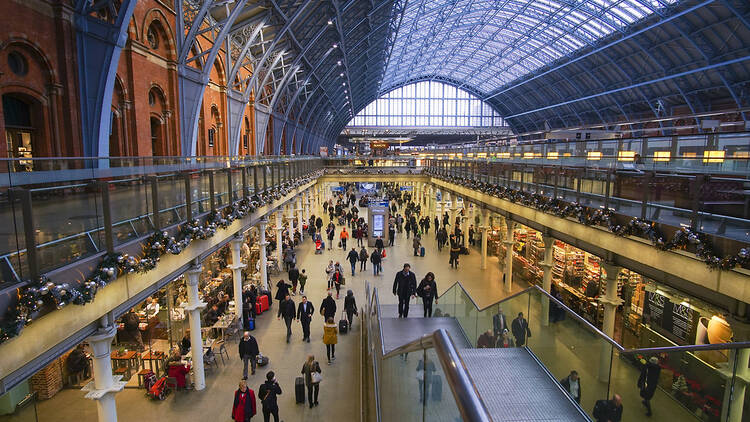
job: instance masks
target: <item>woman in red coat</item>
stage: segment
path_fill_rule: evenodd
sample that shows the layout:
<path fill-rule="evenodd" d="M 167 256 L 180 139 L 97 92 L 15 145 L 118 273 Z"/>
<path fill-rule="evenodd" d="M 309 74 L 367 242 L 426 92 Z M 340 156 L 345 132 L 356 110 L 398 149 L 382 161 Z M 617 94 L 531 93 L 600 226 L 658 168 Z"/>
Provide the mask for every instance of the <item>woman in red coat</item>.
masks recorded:
<path fill-rule="evenodd" d="M 250 421 L 252 417 L 256 414 L 256 401 L 254 391 L 248 388 L 245 381 L 243 380 L 239 382 L 239 387 L 235 394 L 235 395 L 232 413 L 232 420 L 239 422 L 245 422 Z"/>

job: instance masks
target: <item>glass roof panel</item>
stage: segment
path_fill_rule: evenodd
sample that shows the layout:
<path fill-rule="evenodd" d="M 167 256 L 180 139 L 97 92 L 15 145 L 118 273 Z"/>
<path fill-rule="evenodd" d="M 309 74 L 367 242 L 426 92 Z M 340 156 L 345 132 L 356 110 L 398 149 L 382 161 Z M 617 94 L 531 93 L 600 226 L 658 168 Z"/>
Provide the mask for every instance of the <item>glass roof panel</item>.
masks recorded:
<path fill-rule="evenodd" d="M 679 0 L 413 0 L 408 2 L 396 36 L 381 86 L 381 93 L 412 80 L 439 78 L 456 81 L 484 95 L 508 83 L 617 31 L 674 3 Z"/>
<path fill-rule="evenodd" d="M 473 122 L 482 122 L 482 125 L 471 124 L 474 126 L 505 126 L 504 122 L 491 106 L 468 92 L 451 85 L 434 81 L 422 81 L 398 88 L 382 96 L 365 107 L 349 121 L 347 127 L 376 126 L 400 126 L 404 127 L 425 126 L 445 127 L 466 126 Z"/>

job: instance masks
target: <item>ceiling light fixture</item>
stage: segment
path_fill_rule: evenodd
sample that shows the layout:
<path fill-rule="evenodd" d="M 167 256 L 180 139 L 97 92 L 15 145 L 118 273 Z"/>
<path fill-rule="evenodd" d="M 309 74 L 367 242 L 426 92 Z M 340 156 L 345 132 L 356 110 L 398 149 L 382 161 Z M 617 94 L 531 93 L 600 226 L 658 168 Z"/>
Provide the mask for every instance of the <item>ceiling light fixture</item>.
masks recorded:
<path fill-rule="evenodd" d="M 332 46 L 333 49 L 334 47 L 334 49 L 338 47 L 338 44 L 334 43 Z"/>
<path fill-rule="evenodd" d="M 332 20 L 329 19 L 327 22 L 327 25 L 332 25 L 333 21 L 332 23 Z"/>

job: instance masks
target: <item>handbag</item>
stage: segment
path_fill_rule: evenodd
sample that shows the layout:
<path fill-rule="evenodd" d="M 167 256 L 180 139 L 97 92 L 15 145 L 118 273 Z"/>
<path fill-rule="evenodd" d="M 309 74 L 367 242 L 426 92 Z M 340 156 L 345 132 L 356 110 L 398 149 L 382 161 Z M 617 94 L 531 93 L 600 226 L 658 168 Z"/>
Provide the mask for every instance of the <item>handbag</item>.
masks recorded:
<path fill-rule="evenodd" d="M 320 372 L 312 371 L 311 374 L 311 380 L 313 384 L 317 384 L 321 382 L 323 378 Z"/>

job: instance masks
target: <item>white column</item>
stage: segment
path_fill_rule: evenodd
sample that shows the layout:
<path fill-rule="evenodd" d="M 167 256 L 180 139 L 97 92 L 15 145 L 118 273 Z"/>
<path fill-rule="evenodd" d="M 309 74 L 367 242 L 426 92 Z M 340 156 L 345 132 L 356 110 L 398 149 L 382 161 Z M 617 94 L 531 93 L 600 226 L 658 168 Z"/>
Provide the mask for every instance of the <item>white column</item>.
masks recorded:
<path fill-rule="evenodd" d="M 289 201 L 285 206 L 287 207 L 288 214 L 287 221 L 289 225 L 289 233 L 291 239 L 294 230 L 295 210 L 295 206 L 294 202 Z"/>
<path fill-rule="evenodd" d="M 616 308 L 624 301 L 617 296 L 617 277 L 622 268 L 610 263 L 602 262 L 601 266 L 606 272 L 606 294 L 603 298 L 600 293 L 599 302 L 604 308 L 604 316 L 602 328 L 602 332 L 613 339 L 614 335 Z M 607 344 L 603 344 L 600 354 L 600 365 L 599 376 L 600 380 L 608 380 L 612 353 L 612 348 Z"/>
<path fill-rule="evenodd" d="M 505 279 L 505 289 L 508 293 L 512 291 L 512 279 L 513 251 L 514 239 L 513 241 L 514 223 L 510 218 L 506 218 L 506 222 L 507 228 L 506 239 L 502 242 L 506 247 L 506 259 L 504 271 Z"/>
<path fill-rule="evenodd" d="M 480 269 L 487 269 L 487 249 L 489 226 L 489 209 L 485 208 L 482 213 L 482 225 L 480 228 L 482 231 L 481 246 L 481 250 L 482 256 Z"/>
<path fill-rule="evenodd" d="M 191 346 L 192 364 L 194 376 L 194 385 L 196 390 L 201 390 L 205 389 L 205 376 L 203 360 L 203 345 L 202 341 L 200 311 L 207 305 L 200 300 L 198 291 L 199 277 L 201 273 L 201 266 L 198 265 L 187 270 L 187 285 L 188 301 L 184 308 L 189 314 L 189 319 Z"/>
<path fill-rule="evenodd" d="M 469 218 L 470 210 L 470 204 L 465 197 L 463 203 L 463 215 L 461 219 L 462 225 L 461 229 L 463 234 L 463 238 L 462 242 L 464 247 L 467 248 L 469 247 L 468 238 L 468 231 L 470 216 Z"/>
<path fill-rule="evenodd" d="M 282 233 L 283 229 L 282 222 L 282 210 L 280 207 L 276 212 L 276 249 L 277 265 L 280 272 L 283 267 L 282 262 Z"/>
<path fill-rule="evenodd" d="M 243 314 L 242 285 L 242 269 L 247 266 L 241 262 L 241 248 L 244 241 L 242 234 L 240 234 L 240 237 L 234 239 L 230 242 L 231 246 L 232 264 L 228 267 L 232 270 L 233 276 L 234 295 L 235 309 L 235 314 L 241 321 Z"/>
<path fill-rule="evenodd" d="M 259 233 L 260 271 L 260 277 L 261 285 L 263 289 L 268 290 L 269 288 L 268 282 L 267 265 L 267 245 L 270 243 L 266 241 L 266 228 L 268 220 L 265 216 L 259 221 Z"/>
<path fill-rule="evenodd" d="M 96 400 L 98 417 L 98 422 L 117 422 L 117 416 L 115 394 L 123 389 L 127 382 L 121 381 L 122 375 L 112 376 L 111 349 L 111 343 L 117 331 L 115 326 L 106 322 L 106 326 L 99 328 L 96 333 L 87 339 L 88 342 L 93 352 L 93 380 L 81 389 L 87 392 L 85 398 Z M 106 321 L 106 316 L 102 318 L 102 322 Z"/>
<path fill-rule="evenodd" d="M 309 222 L 311 215 L 311 195 L 309 191 L 304 192 L 304 215 L 305 221 Z"/>
<path fill-rule="evenodd" d="M 552 278 L 551 270 L 553 265 L 553 247 L 554 239 L 547 235 L 543 235 L 542 237 L 544 244 L 544 257 L 543 261 L 540 265 L 543 269 L 543 289 L 549 293 L 551 292 Z M 542 315 L 541 320 L 543 326 L 549 326 L 549 315 L 550 301 L 548 297 L 543 295 L 542 298 Z"/>
<path fill-rule="evenodd" d="M 297 222 L 298 230 L 300 233 L 300 240 L 304 239 L 303 221 L 303 217 L 302 198 L 299 194 L 295 200 L 296 206 Z"/>

